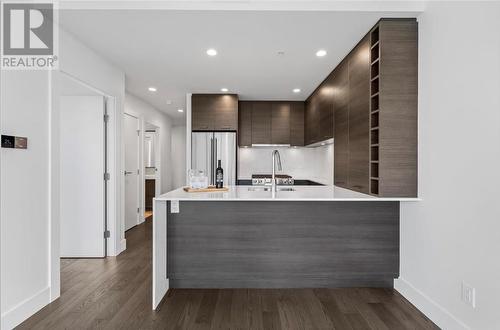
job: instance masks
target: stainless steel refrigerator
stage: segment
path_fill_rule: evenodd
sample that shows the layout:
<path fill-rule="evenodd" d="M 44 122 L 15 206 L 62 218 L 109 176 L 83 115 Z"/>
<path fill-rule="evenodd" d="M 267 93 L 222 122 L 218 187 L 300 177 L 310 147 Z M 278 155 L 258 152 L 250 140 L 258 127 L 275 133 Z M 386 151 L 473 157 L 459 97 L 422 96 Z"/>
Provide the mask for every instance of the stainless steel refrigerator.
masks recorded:
<path fill-rule="evenodd" d="M 217 167 L 218 160 L 221 160 L 221 165 L 223 170 L 224 180 L 224 186 L 232 185 L 236 185 L 236 132 L 192 132 L 192 138 L 191 161 L 191 168 L 197 170 L 203 170 L 208 177 L 210 185 L 215 185 L 215 171 Z"/>

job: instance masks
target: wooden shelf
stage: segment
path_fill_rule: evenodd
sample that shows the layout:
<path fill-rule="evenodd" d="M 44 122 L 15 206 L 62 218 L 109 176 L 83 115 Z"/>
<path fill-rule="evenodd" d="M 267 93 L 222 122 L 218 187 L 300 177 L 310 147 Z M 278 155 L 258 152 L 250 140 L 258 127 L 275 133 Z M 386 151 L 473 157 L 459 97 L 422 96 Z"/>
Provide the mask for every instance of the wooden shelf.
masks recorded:
<path fill-rule="evenodd" d="M 379 79 L 379 75 L 377 75 L 371 79 L 371 82 L 375 81 L 373 80 Z"/>
<path fill-rule="evenodd" d="M 376 42 L 372 44 L 371 49 L 375 48 L 378 44 L 379 46 L 380 41 L 378 39 Z"/>
<path fill-rule="evenodd" d="M 379 126 L 374 127 L 370 128 L 370 130 L 378 130 L 379 128 Z"/>
<path fill-rule="evenodd" d="M 372 98 L 378 96 L 379 94 L 379 92 L 377 92 L 371 95 Z"/>
<path fill-rule="evenodd" d="M 372 109 L 371 114 L 375 114 L 380 112 L 380 110 L 378 109 L 374 110 L 373 111 Z"/>
<path fill-rule="evenodd" d="M 380 58 L 379 57 L 370 63 L 372 64 L 370 65 L 373 65 L 377 63 L 378 61 L 379 63 Z"/>
<path fill-rule="evenodd" d="M 370 144 L 371 147 L 377 147 L 380 145 L 377 143 L 373 144 Z"/>
<path fill-rule="evenodd" d="M 378 182 L 379 178 L 377 177 L 370 177 L 371 180 L 377 180 Z"/>
<path fill-rule="evenodd" d="M 379 163 L 379 161 L 377 160 L 372 160 L 369 162 L 374 163 Z"/>

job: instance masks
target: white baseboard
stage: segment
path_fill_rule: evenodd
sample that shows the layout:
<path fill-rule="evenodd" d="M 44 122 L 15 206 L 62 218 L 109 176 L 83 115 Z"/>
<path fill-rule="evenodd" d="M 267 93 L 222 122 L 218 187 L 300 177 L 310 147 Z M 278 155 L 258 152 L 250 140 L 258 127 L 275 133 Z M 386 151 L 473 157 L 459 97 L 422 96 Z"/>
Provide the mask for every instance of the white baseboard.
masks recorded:
<path fill-rule="evenodd" d="M 50 287 L 47 287 L 42 290 L 31 297 L 27 298 L 16 306 L 7 311 L 1 315 L 1 329 L 12 329 L 34 314 L 38 311 L 45 306 L 50 303 Z"/>
<path fill-rule="evenodd" d="M 438 326 L 443 329 L 457 329 L 465 330 L 470 328 L 447 310 L 415 287 L 410 283 L 400 277 L 394 281 L 394 288 L 402 295 Z"/>
<path fill-rule="evenodd" d="M 126 240 L 125 238 L 121 240 L 120 245 L 120 250 L 118 254 L 117 255 L 126 250 Z"/>

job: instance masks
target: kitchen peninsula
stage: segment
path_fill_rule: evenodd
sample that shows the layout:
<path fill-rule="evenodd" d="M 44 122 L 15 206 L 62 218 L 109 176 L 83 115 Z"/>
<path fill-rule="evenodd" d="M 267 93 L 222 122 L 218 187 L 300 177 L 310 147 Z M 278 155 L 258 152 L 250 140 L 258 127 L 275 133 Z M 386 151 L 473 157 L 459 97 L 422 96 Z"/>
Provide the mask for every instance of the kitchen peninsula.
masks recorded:
<path fill-rule="evenodd" d="M 393 280 L 399 276 L 399 201 L 415 201 L 415 198 L 379 198 L 334 186 L 310 186 L 278 187 L 274 194 L 270 187 L 230 186 L 228 192 L 188 193 L 181 188 L 155 198 L 153 230 L 153 307 L 157 306 L 169 288 L 266 288 L 319 287 L 393 287 Z"/>
<path fill-rule="evenodd" d="M 155 198 L 154 206 L 153 235 L 153 308 L 157 306 L 169 288 L 272 288 L 393 287 L 394 279 L 399 277 L 399 203 L 417 201 L 417 44 L 418 26 L 415 19 L 382 19 L 366 34 L 305 100 L 244 100 L 244 93 L 192 94 L 187 127 L 189 133 L 186 154 L 191 156 L 186 169 L 201 173 L 214 185 L 215 169 L 220 161 L 224 170 L 224 185 L 229 191 L 187 193 L 181 188 Z M 299 182 L 316 182 L 324 185 L 300 186 Z"/>

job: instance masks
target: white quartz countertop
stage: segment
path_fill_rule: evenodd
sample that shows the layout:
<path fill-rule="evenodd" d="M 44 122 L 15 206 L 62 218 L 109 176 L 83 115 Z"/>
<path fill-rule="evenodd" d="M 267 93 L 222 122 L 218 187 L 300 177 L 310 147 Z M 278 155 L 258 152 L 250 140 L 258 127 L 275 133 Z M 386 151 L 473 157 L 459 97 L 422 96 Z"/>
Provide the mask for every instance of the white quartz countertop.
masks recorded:
<path fill-rule="evenodd" d="M 238 186 L 229 186 L 229 191 L 221 192 L 198 192 L 190 193 L 186 192 L 181 188 L 173 190 L 154 199 L 158 201 L 176 200 L 209 201 L 304 201 L 418 201 L 421 199 L 415 198 L 380 198 L 335 186 L 279 186 L 278 189 L 282 188 L 293 188 L 294 191 L 278 191 L 274 194 L 270 191 L 265 191 L 258 188 L 254 191 L 252 190 L 256 186 L 246 186 L 240 185 Z"/>

